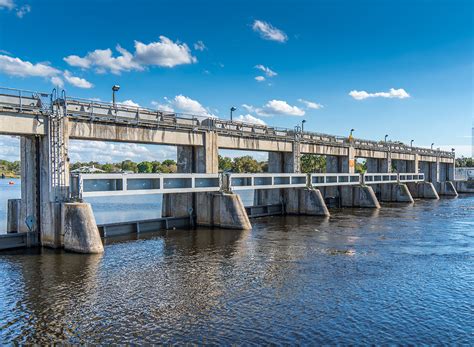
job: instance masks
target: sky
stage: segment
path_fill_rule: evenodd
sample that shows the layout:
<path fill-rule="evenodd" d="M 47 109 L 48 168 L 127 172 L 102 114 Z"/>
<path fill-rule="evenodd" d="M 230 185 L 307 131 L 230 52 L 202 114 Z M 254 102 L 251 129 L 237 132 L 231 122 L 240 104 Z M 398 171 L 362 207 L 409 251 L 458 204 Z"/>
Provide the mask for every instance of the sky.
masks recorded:
<path fill-rule="evenodd" d="M 305 120 L 305 130 L 347 136 L 352 127 L 356 137 L 381 141 L 387 133 L 390 139 L 427 147 L 432 144 L 444 150 L 455 148 L 458 156 L 470 156 L 474 108 L 473 62 L 474 58 L 474 1 L 383 1 L 143 1 L 96 1 L 0 0 L 0 86 L 49 92 L 56 86 L 66 89 L 67 95 L 111 101 L 111 85 L 120 84 L 117 100 L 127 104 L 228 119 L 230 106 L 237 107 L 234 116 L 238 120 L 291 128 Z M 126 159 L 159 160 L 176 154 L 172 147 L 73 141 L 72 160 L 116 161 Z M 12 159 L 18 156 L 18 139 L 0 137 L 0 157 Z"/>

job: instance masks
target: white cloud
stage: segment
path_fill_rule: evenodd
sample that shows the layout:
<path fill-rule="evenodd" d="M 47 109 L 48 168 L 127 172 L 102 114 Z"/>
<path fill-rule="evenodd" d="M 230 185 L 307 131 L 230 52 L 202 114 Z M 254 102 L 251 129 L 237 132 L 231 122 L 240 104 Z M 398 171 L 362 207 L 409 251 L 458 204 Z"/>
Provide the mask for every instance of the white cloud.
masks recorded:
<path fill-rule="evenodd" d="M 70 72 L 66 70 L 64 73 L 64 77 L 67 82 L 72 85 L 76 87 L 85 89 L 89 89 L 93 87 L 93 84 L 82 78 L 77 77 L 72 75 L 71 74 Z"/>
<path fill-rule="evenodd" d="M 61 88 L 65 87 L 64 86 L 64 81 L 59 77 L 55 76 L 51 78 L 51 83 L 55 86 Z"/>
<path fill-rule="evenodd" d="M 158 110 L 166 112 L 174 112 L 173 106 L 172 108 L 169 104 L 163 104 L 159 102 L 155 101 L 152 101 L 151 103 L 153 107 L 157 109 Z"/>
<path fill-rule="evenodd" d="M 293 106 L 289 105 L 286 101 L 280 100 L 270 100 L 262 107 L 255 107 L 251 105 L 246 104 L 242 104 L 242 107 L 250 113 L 255 113 L 256 115 L 264 117 L 276 115 L 297 116 L 301 116 L 305 115 L 305 111 L 297 106 Z"/>
<path fill-rule="evenodd" d="M 82 162 L 97 161 L 101 163 L 107 163 L 120 162 L 129 159 L 136 162 L 157 160 L 162 161 L 166 159 L 171 159 L 176 160 L 176 147 L 172 146 L 156 145 L 150 145 L 131 143 L 101 142 L 103 141 L 89 141 L 71 140 L 69 153 L 72 162 Z"/>
<path fill-rule="evenodd" d="M 258 115 L 275 115 L 273 114 L 279 115 L 298 116 L 302 116 L 306 113 L 304 110 L 296 106 L 289 105 L 286 101 L 280 100 L 269 100 L 261 109 L 257 109 L 256 111 Z"/>
<path fill-rule="evenodd" d="M 123 71 L 138 70 L 143 70 L 142 66 L 134 61 L 132 54 L 117 44 L 116 49 L 121 55 L 114 57 L 111 49 L 100 50 L 100 49 L 90 52 L 84 58 L 74 55 L 63 58 L 69 65 L 86 69 L 93 67 L 95 67 L 96 71 L 100 73 L 104 73 L 108 70 L 114 74 L 118 74 Z"/>
<path fill-rule="evenodd" d="M 2 135 L 0 135 L 0 159 L 8 160 L 9 161 L 13 161 L 20 160 L 20 140 L 18 137 L 14 137 Z"/>
<path fill-rule="evenodd" d="M 23 18 L 27 13 L 31 12 L 31 6 L 29 5 L 24 5 L 17 9 L 16 14 L 18 18 Z"/>
<path fill-rule="evenodd" d="M 287 35 L 282 31 L 281 30 L 274 27 L 269 23 L 263 21 L 257 20 L 255 20 L 252 26 L 253 30 L 256 32 L 258 32 L 263 39 L 281 42 L 286 42 L 288 39 Z"/>
<path fill-rule="evenodd" d="M 256 81 L 261 82 L 265 81 L 265 77 L 263 76 L 256 76 L 255 79 Z"/>
<path fill-rule="evenodd" d="M 262 120 L 249 114 L 245 114 L 247 115 L 241 115 L 235 120 L 240 121 L 246 123 L 256 124 L 261 125 L 266 125 L 266 123 Z"/>
<path fill-rule="evenodd" d="M 128 99 L 130 100 L 126 100 L 122 102 L 119 102 L 118 104 L 126 106 L 135 107 L 140 107 L 140 105 L 139 104 L 134 102 L 135 101 Z"/>
<path fill-rule="evenodd" d="M 183 113 L 185 113 L 202 116 L 215 118 L 216 116 L 212 113 L 200 103 L 196 100 L 194 100 L 186 96 L 181 95 L 177 95 L 171 102 L 172 105 Z"/>
<path fill-rule="evenodd" d="M 19 58 L 15 58 L 4 55 L 0 55 L 0 71 L 8 75 L 14 76 L 27 77 L 52 77 L 58 75 L 60 71 L 50 66 L 46 63 L 40 63 L 34 64 L 28 61 L 24 61 Z"/>
<path fill-rule="evenodd" d="M 13 0 L 0 0 L 0 9 L 5 8 L 11 10 L 16 6 Z"/>
<path fill-rule="evenodd" d="M 196 63 L 197 59 L 191 55 L 189 47 L 185 44 L 175 43 L 166 37 L 164 36 L 160 36 L 160 42 L 153 42 L 147 45 L 135 40 L 135 55 L 136 61 L 146 65 L 155 65 L 165 67 L 173 67 L 177 65 Z"/>
<path fill-rule="evenodd" d="M 264 66 L 265 65 L 258 64 L 260 65 L 256 65 L 255 68 L 260 70 L 264 72 L 265 73 L 267 77 L 272 77 L 277 76 L 277 73 L 273 71 L 269 68 Z"/>
<path fill-rule="evenodd" d="M 320 109 L 324 107 L 323 105 L 315 102 L 302 99 L 298 99 L 298 101 L 304 104 L 307 108 L 312 109 Z"/>
<path fill-rule="evenodd" d="M 408 98 L 411 96 L 403 89 L 402 88 L 398 89 L 391 88 L 388 92 L 383 92 L 369 93 L 365 91 L 361 91 L 353 90 L 348 94 L 356 100 L 363 100 L 369 98 L 377 97 L 388 98 L 396 98 L 401 99 Z"/>
<path fill-rule="evenodd" d="M 204 41 L 196 41 L 198 42 L 194 43 L 194 49 L 199 51 L 203 51 L 207 48 L 203 42 Z"/>
<path fill-rule="evenodd" d="M 135 40 L 135 53 L 131 53 L 119 45 L 116 46 L 116 50 L 120 54 L 114 57 L 111 49 L 97 49 L 88 53 L 83 57 L 76 55 L 71 55 L 64 58 L 64 61 L 71 66 L 78 67 L 85 69 L 94 68 L 99 73 L 103 73 L 109 71 L 115 74 L 119 74 L 124 71 L 129 71 L 133 70 L 140 71 L 144 70 L 148 66 L 174 67 L 178 65 L 195 63 L 197 60 L 191 53 L 189 47 L 184 43 L 174 42 L 164 36 L 160 36 L 160 41 L 147 44 Z"/>

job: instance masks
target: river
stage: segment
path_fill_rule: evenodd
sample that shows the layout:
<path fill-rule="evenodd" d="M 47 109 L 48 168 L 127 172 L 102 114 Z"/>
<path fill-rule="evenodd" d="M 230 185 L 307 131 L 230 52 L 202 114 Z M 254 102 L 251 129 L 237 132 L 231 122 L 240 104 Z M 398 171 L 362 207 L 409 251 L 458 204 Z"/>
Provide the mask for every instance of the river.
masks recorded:
<path fill-rule="evenodd" d="M 163 343 L 254 344 L 387 344 L 400 342 L 404 344 L 474 344 L 474 266 L 474 196 L 461 196 L 457 199 L 421 200 L 412 205 L 383 205 L 382 210 L 355 209 L 333 210 L 331 219 L 299 216 L 270 217 L 253 220 L 253 230 L 245 232 L 201 228 L 193 231 L 177 230 L 152 234 L 140 239 L 108 243 L 103 255 L 81 255 L 46 249 L 0 253 L 0 343 L 91 343 L 95 344 L 159 342 Z"/>

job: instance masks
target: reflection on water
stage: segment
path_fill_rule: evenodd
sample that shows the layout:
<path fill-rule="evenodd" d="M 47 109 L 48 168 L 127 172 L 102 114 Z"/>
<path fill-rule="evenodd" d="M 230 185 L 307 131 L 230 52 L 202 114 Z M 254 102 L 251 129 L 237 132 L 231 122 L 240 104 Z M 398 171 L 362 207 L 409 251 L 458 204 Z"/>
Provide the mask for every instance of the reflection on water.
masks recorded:
<path fill-rule="evenodd" d="M 204 228 L 192 231 L 178 230 L 158 233 L 136 240 L 107 243 L 104 255 L 88 256 L 49 250 L 0 254 L 0 342 L 36 343 L 66 342 L 71 343 L 136 343 L 159 342 L 168 343 L 253 344 L 337 344 L 384 344 L 402 342 L 409 344 L 473 344 L 472 300 L 474 281 L 474 196 L 436 201 L 419 201 L 413 206 L 395 205 L 377 211 L 358 209 L 335 210 L 330 219 L 311 217 L 276 217 L 253 220 L 253 230 L 245 232 Z"/>

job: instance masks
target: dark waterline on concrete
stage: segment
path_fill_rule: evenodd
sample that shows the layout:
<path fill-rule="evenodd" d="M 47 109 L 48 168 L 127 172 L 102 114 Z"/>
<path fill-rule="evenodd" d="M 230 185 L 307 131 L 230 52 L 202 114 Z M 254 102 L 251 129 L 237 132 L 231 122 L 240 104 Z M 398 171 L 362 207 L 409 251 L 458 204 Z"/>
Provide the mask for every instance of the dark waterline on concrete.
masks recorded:
<path fill-rule="evenodd" d="M 53 342 L 126 343 L 166 342 L 223 343 L 329 344 L 372 343 L 438 344 L 473 343 L 474 233 L 474 197 L 435 201 L 419 201 L 413 206 L 396 205 L 379 211 L 353 209 L 334 211 L 331 220 L 312 217 L 274 217 L 254 220 L 254 230 L 247 232 L 220 230 L 171 231 L 148 236 L 144 239 L 108 244 L 103 255 L 80 255 L 49 250 L 0 254 L 0 343 L 49 343 Z"/>

